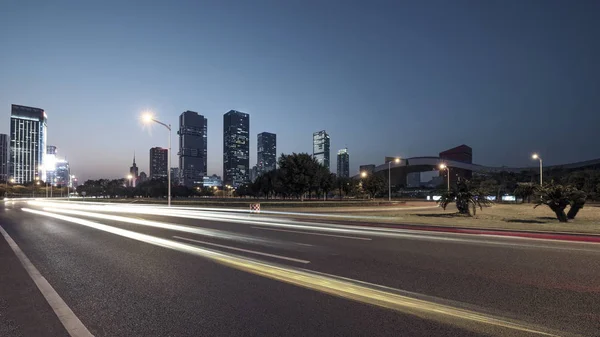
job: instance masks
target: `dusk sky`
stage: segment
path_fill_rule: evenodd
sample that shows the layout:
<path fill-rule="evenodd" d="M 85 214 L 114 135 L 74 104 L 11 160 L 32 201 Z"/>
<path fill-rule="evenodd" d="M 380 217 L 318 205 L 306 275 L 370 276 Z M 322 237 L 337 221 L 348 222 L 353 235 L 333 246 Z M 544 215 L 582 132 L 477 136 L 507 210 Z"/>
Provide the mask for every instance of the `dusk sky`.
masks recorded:
<path fill-rule="evenodd" d="M 352 173 L 357 173 L 359 164 L 382 164 L 385 156 L 427 156 L 464 143 L 473 147 L 475 163 L 493 166 L 535 166 L 529 155 L 538 150 L 548 165 L 600 158 L 600 1 L 328 1 L 109 1 L 5 1 L 0 10 L 0 133 L 8 133 L 11 103 L 42 108 L 48 113 L 48 144 L 58 146 L 60 156 L 66 155 L 79 178 L 125 177 L 135 150 L 141 171 L 148 173 L 149 147 L 167 145 L 167 130 L 161 127 L 144 128 L 138 119 L 144 109 L 153 110 L 160 121 L 173 124 L 173 166 L 177 166 L 178 117 L 184 110 L 193 110 L 208 118 L 208 172 L 222 174 L 223 114 L 233 108 L 250 114 L 251 166 L 256 162 L 256 134 L 265 131 L 277 133 L 278 153 L 312 152 L 312 132 L 324 129 L 331 135 L 331 170 L 335 172 L 337 150 L 348 146 Z"/>

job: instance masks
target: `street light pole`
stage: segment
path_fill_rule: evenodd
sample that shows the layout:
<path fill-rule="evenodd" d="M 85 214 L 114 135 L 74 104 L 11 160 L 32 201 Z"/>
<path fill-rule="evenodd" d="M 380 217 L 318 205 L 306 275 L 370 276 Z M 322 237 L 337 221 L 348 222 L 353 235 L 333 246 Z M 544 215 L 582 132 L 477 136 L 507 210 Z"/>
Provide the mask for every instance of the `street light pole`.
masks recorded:
<path fill-rule="evenodd" d="M 168 207 L 172 206 L 171 205 L 171 124 L 166 124 L 161 122 L 157 120 L 151 115 L 148 114 L 143 116 L 144 121 L 147 122 L 154 122 L 163 126 L 167 128 L 169 132 L 168 137 L 168 167 L 167 171 L 168 177 Z"/>
<path fill-rule="evenodd" d="M 539 160 L 540 168 L 540 186 L 543 186 L 543 162 L 541 157 L 537 154 L 533 154 L 532 157 L 532 159 L 537 159 Z"/>
<path fill-rule="evenodd" d="M 388 201 L 391 202 L 391 165 L 392 161 L 388 161 Z M 400 162 L 400 158 L 396 158 L 393 160 L 396 164 Z"/>
<path fill-rule="evenodd" d="M 445 164 L 443 163 L 439 165 L 440 169 L 444 170 L 444 168 L 447 172 L 447 190 L 450 191 L 450 176 L 449 167 Z"/>

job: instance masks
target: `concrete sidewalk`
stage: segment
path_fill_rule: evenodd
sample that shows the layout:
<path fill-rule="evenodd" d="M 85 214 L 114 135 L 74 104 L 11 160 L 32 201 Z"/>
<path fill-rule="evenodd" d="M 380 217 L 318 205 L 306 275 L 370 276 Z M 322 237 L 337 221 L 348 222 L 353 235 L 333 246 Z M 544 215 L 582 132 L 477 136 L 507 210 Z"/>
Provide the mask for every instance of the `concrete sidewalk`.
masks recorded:
<path fill-rule="evenodd" d="M 39 336 L 69 336 L 58 318 L 4 238 L 0 235 L 0 336 L 20 337 Z"/>

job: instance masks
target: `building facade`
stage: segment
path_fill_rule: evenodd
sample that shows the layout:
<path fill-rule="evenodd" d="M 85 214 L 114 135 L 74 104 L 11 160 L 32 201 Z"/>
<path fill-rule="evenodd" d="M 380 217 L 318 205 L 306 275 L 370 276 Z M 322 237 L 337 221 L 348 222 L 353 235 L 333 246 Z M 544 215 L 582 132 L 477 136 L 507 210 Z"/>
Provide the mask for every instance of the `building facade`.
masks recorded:
<path fill-rule="evenodd" d="M 179 180 L 180 184 L 190 187 L 203 184 L 203 178 L 207 172 L 207 119 L 196 112 L 187 110 L 181 114 L 179 120 L 179 129 L 178 133 L 179 137 Z"/>
<path fill-rule="evenodd" d="M 57 159 L 56 163 L 56 167 L 54 175 L 54 180 L 53 182 L 54 186 L 59 186 L 64 187 L 70 184 L 70 171 L 69 162 L 65 160 L 59 159 Z"/>
<path fill-rule="evenodd" d="M 368 164 L 366 165 L 360 165 L 359 169 L 359 173 L 365 172 L 365 173 L 369 174 L 373 173 L 376 167 L 376 165 L 372 164 Z"/>
<path fill-rule="evenodd" d="M 7 134 L 0 134 L 0 181 L 8 182 L 9 178 L 9 173 L 8 175 L 9 169 L 9 143 Z"/>
<path fill-rule="evenodd" d="M 149 178 L 152 179 L 167 178 L 168 172 L 168 149 L 158 147 L 150 148 L 149 173 Z"/>
<path fill-rule="evenodd" d="M 204 176 L 203 179 L 203 186 L 206 187 L 217 187 L 217 188 L 222 186 L 222 181 L 221 177 L 215 174 L 211 176 Z"/>
<path fill-rule="evenodd" d="M 313 133 L 313 156 L 317 161 L 328 169 L 330 169 L 330 136 L 325 132 L 327 131 L 324 130 Z"/>
<path fill-rule="evenodd" d="M 47 116 L 44 110 L 38 108 L 16 105 L 12 104 L 11 109 L 10 136 L 10 156 L 9 175 L 14 179 L 16 184 L 21 184 L 34 181 L 36 177 L 41 179 L 45 178 L 45 169 L 44 164 L 46 155 L 47 125 Z"/>
<path fill-rule="evenodd" d="M 232 110 L 224 114 L 223 153 L 223 180 L 224 184 L 233 186 L 235 188 L 249 181 L 250 168 L 249 161 L 250 143 L 249 139 L 250 119 L 248 114 L 234 110 Z"/>
<path fill-rule="evenodd" d="M 338 151 L 337 158 L 337 175 L 338 177 L 349 178 L 350 174 L 349 155 L 347 148 Z"/>
<path fill-rule="evenodd" d="M 57 147 L 55 146 L 46 146 L 46 157 L 44 165 L 46 169 L 46 174 L 45 181 L 47 182 L 54 183 L 56 179 Z"/>
<path fill-rule="evenodd" d="M 265 132 L 258 134 L 257 139 L 257 166 L 258 174 L 262 174 L 266 172 L 272 171 L 276 169 L 277 161 L 276 134 Z"/>

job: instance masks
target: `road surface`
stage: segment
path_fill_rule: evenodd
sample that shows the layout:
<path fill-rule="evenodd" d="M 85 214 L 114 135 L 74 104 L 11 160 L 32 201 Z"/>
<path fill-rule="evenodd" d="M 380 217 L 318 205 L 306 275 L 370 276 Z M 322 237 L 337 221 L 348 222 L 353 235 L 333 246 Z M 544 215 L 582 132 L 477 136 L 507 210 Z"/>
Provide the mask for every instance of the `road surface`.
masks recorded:
<path fill-rule="evenodd" d="M 596 244 L 405 230 L 366 228 L 348 225 L 302 222 L 239 212 L 136 205 L 108 205 L 88 203 L 45 201 L 9 201 L 0 206 L 0 290 L 0 336 L 300 336 L 600 336 L 600 245 Z M 14 251 L 15 245 L 51 288 L 39 290 Z M 63 306 L 56 309 L 52 294 L 59 297 Z"/>

